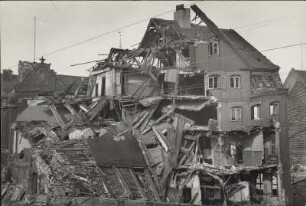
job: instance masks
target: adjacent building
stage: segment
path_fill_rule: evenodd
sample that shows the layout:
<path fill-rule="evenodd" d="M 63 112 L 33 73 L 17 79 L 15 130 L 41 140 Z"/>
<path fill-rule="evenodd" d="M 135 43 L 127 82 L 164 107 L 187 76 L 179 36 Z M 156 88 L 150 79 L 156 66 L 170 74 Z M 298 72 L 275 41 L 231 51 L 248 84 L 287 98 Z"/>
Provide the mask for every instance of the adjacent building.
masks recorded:
<path fill-rule="evenodd" d="M 301 164 L 306 167 L 306 110 L 305 112 L 306 104 L 306 71 L 297 70 L 292 68 L 284 84 L 284 86 L 288 89 L 289 93 L 288 108 L 289 139 L 290 143 L 290 153 L 297 163 Z"/>

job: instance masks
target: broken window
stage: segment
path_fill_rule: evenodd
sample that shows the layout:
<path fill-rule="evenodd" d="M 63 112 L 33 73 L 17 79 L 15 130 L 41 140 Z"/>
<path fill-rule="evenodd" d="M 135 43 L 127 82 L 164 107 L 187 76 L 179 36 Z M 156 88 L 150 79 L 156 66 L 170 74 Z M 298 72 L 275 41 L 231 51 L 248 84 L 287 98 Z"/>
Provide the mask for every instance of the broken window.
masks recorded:
<path fill-rule="evenodd" d="M 255 120 L 260 119 L 260 105 L 258 104 L 251 107 L 251 120 Z"/>
<path fill-rule="evenodd" d="M 220 77 L 217 75 L 212 75 L 214 76 L 210 76 L 208 79 L 208 87 L 209 89 L 218 88 L 220 84 Z"/>
<path fill-rule="evenodd" d="M 241 108 L 239 107 L 233 107 L 235 108 L 231 108 L 231 120 L 234 121 L 241 120 Z"/>
<path fill-rule="evenodd" d="M 210 42 L 208 47 L 209 51 L 209 54 L 212 55 L 219 55 L 219 49 L 218 42 Z"/>
<path fill-rule="evenodd" d="M 270 116 L 275 115 L 277 115 L 279 112 L 279 103 L 277 102 L 272 102 L 270 105 Z"/>
<path fill-rule="evenodd" d="M 272 174 L 272 181 L 271 179 L 272 187 L 272 196 L 278 196 L 278 184 L 277 173 L 274 171 Z"/>
<path fill-rule="evenodd" d="M 258 195 L 263 195 L 263 174 L 261 173 L 257 175 L 256 182 L 256 187 L 257 191 L 256 189 Z"/>
<path fill-rule="evenodd" d="M 238 75 L 232 75 L 230 78 L 230 87 L 233 88 L 240 88 L 240 76 Z"/>
<path fill-rule="evenodd" d="M 105 75 L 103 78 L 102 76 L 102 80 L 101 91 L 101 96 L 104 96 L 105 94 L 105 84 L 106 80 Z"/>
<path fill-rule="evenodd" d="M 96 84 L 95 87 L 95 97 L 98 97 L 98 92 L 99 84 Z"/>

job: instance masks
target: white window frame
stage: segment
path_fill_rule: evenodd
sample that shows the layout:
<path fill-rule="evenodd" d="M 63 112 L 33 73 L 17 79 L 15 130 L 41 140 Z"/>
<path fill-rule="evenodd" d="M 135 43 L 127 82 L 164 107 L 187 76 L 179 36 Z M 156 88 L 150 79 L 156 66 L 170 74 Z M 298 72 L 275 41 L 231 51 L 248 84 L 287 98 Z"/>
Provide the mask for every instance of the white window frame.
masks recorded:
<path fill-rule="evenodd" d="M 212 75 L 208 77 L 208 89 L 215 89 L 220 87 L 220 76 L 218 75 Z M 210 81 L 212 81 L 212 85 L 211 86 Z"/>
<path fill-rule="evenodd" d="M 231 111 L 230 116 L 230 120 L 233 121 L 237 121 L 241 120 L 242 116 L 242 111 L 241 107 L 233 107 L 232 109 L 231 107 L 230 113 Z"/>
<path fill-rule="evenodd" d="M 219 55 L 219 45 L 217 41 L 213 41 L 215 42 L 211 42 L 210 41 L 209 46 L 208 50 L 209 48 L 209 54 L 212 55 Z"/>
<path fill-rule="evenodd" d="M 240 75 L 234 75 L 230 76 L 230 87 L 233 88 L 238 88 L 236 89 L 241 88 L 241 80 Z M 232 86 L 232 82 L 233 80 L 233 84 Z"/>
<path fill-rule="evenodd" d="M 261 118 L 260 104 L 255 104 L 257 105 L 253 105 L 251 108 L 251 120 L 256 120 L 262 119 Z M 252 113 L 253 115 L 253 119 L 252 118 Z"/>
<path fill-rule="evenodd" d="M 270 116 L 274 115 L 278 115 L 279 113 L 279 102 L 272 102 L 271 104 L 270 102 L 269 108 Z"/>

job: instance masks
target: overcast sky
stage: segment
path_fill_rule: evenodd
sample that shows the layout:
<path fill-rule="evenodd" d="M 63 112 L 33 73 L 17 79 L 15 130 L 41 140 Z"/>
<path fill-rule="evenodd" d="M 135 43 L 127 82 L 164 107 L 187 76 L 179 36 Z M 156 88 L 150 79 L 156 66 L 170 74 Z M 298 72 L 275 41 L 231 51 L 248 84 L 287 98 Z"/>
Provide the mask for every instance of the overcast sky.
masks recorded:
<path fill-rule="evenodd" d="M 134 25 L 120 30 L 122 34 L 122 42 L 123 48 L 128 48 L 140 42 L 150 18 L 156 15 L 165 13 L 158 18 L 173 19 L 173 11 L 177 4 L 188 4 L 192 2 L 174 1 L 165 2 L 159 1 L 149 1 L 145 2 L 133 1 L 128 2 L 108 1 L 104 2 L 60 1 L 50 1 L 36 2 L 24 1 L 6 2 L 0 1 L 1 27 L 1 70 L 13 66 L 12 70 L 17 73 L 18 60 L 33 61 L 33 34 L 34 16 L 37 17 L 36 31 L 37 35 L 36 50 L 37 57 L 44 55 L 47 63 L 52 63 L 51 67 L 59 74 L 79 75 L 88 76 L 86 69 L 90 68 L 93 64 L 70 67 L 71 64 L 81 63 L 100 59 L 106 57 L 97 54 L 107 54 L 110 48 L 119 46 L 119 31 L 110 32 L 128 25 Z M 267 49 L 306 42 L 306 2 L 283 1 L 279 2 L 258 2 L 250 1 L 240 2 L 223 1 L 195 2 L 207 15 L 213 21 L 221 28 L 233 28 L 248 41 L 259 50 Z M 281 67 L 280 73 L 283 80 L 292 67 L 306 70 L 306 50 L 304 45 L 264 53 L 271 61 Z M 100 35 L 100 37 L 75 46 L 47 55 L 49 53 Z M 193 11 L 190 16 L 194 17 Z"/>

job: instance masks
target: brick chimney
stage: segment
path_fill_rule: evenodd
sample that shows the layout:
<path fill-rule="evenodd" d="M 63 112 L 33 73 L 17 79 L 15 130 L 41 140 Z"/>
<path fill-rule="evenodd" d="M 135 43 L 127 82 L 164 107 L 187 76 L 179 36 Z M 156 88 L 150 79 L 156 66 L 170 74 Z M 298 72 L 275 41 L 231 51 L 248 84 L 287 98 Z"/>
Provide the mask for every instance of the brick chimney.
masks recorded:
<path fill-rule="evenodd" d="M 174 13 L 174 21 L 175 19 L 178 23 L 180 27 L 185 28 L 191 28 L 190 15 L 190 9 L 188 8 L 184 8 L 184 4 L 181 4 L 176 6 L 176 11 Z"/>

